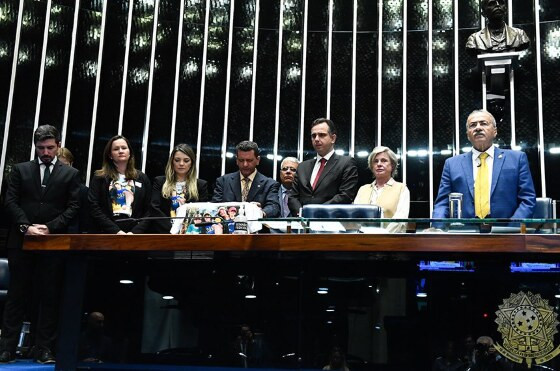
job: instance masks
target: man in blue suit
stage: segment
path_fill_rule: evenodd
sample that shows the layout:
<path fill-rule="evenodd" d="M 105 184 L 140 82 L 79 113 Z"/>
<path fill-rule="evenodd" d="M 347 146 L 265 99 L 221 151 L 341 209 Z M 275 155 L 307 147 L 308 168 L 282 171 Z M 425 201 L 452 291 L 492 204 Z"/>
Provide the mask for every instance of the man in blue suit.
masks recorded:
<path fill-rule="evenodd" d="M 497 134 L 496 122 L 493 116 L 485 110 L 475 110 L 468 116 L 466 126 L 468 138 L 473 147 L 472 151 L 446 160 L 432 217 L 437 218 L 449 218 L 449 194 L 454 192 L 463 193 L 462 218 L 532 218 L 536 200 L 535 192 L 526 154 L 518 151 L 500 149 L 493 145 L 493 141 Z M 476 194 L 477 190 L 482 188 L 476 186 L 475 181 L 481 169 L 488 169 L 485 181 L 488 185 L 480 194 L 484 196 L 485 191 L 490 193 L 484 197 Z"/>
<path fill-rule="evenodd" d="M 279 183 L 274 180 L 259 173 L 256 169 L 260 161 L 259 150 L 258 146 L 255 142 L 249 141 L 243 141 L 236 146 L 237 154 L 237 164 L 240 171 L 227 174 L 217 179 L 212 202 L 253 202 L 258 204 L 262 209 L 264 217 L 271 218 L 280 216 L 280 208 L 278 195 Z"/>

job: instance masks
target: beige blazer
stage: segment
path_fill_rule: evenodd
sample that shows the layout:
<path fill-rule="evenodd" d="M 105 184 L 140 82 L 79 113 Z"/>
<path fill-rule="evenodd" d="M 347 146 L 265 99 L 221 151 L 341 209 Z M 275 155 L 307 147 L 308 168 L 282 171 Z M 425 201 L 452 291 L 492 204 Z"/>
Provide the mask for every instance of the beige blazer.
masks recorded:
<path fill-rule="evenodd" d="M 396 182 L 392 177 L 386 184 L 383 191 L 377 201 L 378 206 L 382 207 L 384 218 L 392 218 L 396 211 L 401 193 L 404 186 L 404 183 Z M 359 190 L 353 204 L 370 204 L 371 197 L 373 190 L 373 183 L 362 186 Z"/>

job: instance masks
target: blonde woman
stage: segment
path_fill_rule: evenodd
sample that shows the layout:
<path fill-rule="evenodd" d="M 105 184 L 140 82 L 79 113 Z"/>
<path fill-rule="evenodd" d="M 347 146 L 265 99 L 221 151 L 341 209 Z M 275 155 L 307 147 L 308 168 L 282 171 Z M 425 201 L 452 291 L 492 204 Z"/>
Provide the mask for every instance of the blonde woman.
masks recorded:
<path fill-rule="evenodd" d="M 172 151 L 166 166 L 165 172 L 165 176 L 159 176 L 154 179 L 151 204 L 151 212 L 153 217 L 174 217 L 176 209 L 183 204 L 190 202 L 204 202 L 209 200 L 207 181 L 196 178 L 196 156 L 192 148 L 185 144 L 178 144 Z M 157 233 L 170 233 L 172 223 L 170 219 L 160 219 L 153 222 L 153 231 Z"/>
<path fill-rule="evenodd" d="M 370 184 L 365 185 L 360 188 L 353 204 L 373 204 L 383 207 L 383 218 L 389 218 L 404 219 L 408 218 L 410 203 L 410 192 L 405 184 L 395 181 L 393 177 L 397 174 L 398 159 L 395 153 L 387 147 L 379 146 L 372 150 L 368 158 L 368 165 L 374 176 L 375 180 Z M 386 229 L 391 232 L 399 232 L 403 226 L 399 223 L 390 223 Z"/>

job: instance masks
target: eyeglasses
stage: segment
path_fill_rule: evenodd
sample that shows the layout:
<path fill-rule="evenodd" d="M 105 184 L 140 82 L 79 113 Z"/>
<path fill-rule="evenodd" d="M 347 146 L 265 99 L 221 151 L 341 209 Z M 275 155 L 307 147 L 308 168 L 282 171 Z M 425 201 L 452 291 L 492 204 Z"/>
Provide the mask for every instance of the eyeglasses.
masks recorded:
<path fill-rule="evenodd" d="M 296 172 L 297 169 L 293 167 L 285 167 L 281 168 L 282 169 L 280 170 L 285 172 L 289 170 L 292 172 Z"/>

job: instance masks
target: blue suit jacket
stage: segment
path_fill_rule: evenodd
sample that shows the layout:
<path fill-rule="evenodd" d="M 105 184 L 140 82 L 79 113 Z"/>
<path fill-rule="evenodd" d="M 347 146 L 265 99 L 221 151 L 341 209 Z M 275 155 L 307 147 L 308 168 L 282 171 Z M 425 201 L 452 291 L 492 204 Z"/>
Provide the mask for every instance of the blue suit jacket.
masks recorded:
<path fill-rule="evenodd" d="M 500 149 L 496 147 L 494 155 L 490 203 L 490 218 L 532 218 L 536 201 L 536 196 L 526 154 L 518 151 Z M 462 218 L 475 218 L 474 201 L 474 182 L 473 175 L 472 152 L 463 154 L 447 159 L 444 166 L 437 198 L 434 205 L 433 218 L 449 218 L 449 205 L 448 194 L 454 192 L 458 192 L 463 194 Z"/>
<path fill-rule="evenodd" d="M 274 180 L 263 175 L 257 172 L 248 194 L 247 202 L 259 202 L 267 218 L 272 218 L 280 216 L 280 206 L 278 202 L 278 195 L 279 183 Z M 241 183 L 239 170 L 237 172 L 226 174 L 216 180 L 216 184 L 211 202 L 242 202 L 241 191 Z"/>

